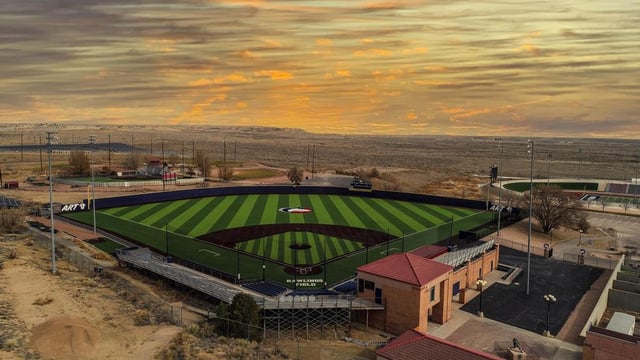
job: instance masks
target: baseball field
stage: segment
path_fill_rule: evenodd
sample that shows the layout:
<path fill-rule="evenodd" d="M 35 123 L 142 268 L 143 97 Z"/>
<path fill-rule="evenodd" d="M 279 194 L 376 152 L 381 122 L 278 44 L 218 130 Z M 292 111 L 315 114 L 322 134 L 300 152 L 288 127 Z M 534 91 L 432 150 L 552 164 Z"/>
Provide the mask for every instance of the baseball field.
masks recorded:
<path fill-rule="evenodd" d="M 464 208 L 443 206 L 416 202 L 356 196 L 313 194 L 243 194 L 196 198 L 101 209 L 96 214 L 97 227 L 179 260 L 212 269 L 238 281 L 267 280 L 291 287 L 317 288 L 337 283 L 353 275 L 357 266 L 373 261 L 393 253 L 408 251 L 426 244 L 432 244 L 445 239 L 461 230 L 469 230 L 490 221 L 493 213 Z M 92 211 L 64 215 L 90 225 L 93 221 Z"/>

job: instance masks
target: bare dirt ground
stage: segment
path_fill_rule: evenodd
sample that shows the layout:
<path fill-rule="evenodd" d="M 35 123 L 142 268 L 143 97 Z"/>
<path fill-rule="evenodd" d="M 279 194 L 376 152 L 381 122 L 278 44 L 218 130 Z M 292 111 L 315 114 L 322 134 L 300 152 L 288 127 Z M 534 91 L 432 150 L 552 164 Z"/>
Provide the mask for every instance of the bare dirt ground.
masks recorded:
<path fill-rule="evenodd" d="M 249 351 L 255 344 L 218 343 L 207 347 L 193 341 L 185 329 L 168 324 L 152 325 L 137 325 L 135 302 L 104 279 L 87 276 L 63 260 L 58 262 L 58 274 L 51 274 L 50 254 L 27 238 L 1 235 L 0 243 L 0 359 L 151 359 L 155 358 L 196 359 L 292 358 L 317 359 L 375 359 L 375 347 L 348 343 L 340 339 L 333 341 L 281 341 L 269 344 L 257 351 Z M 168 157 L 175 161 L 201 150 L 218 163 L 229 160 L 238 171 L 272 169 L 276 175 L 227 183 L 209 181 L 208 186 L 287 183 L 286 169 L 294 164 L 305 169 L 305 183 L 326 185 L 341 184 L 358 170 L 370 171 L 375 168 L 380 174 L 373 181 L 375 188 L 477 199 L 496 198 L 497 190 L 487 188 L 488 166 L 500 162 L 496 141 L 492 138 L 408 137 L 331 136 L 310 134 L 293 129 L 192 127 L 188 128 L 84 127 L 79 126 L 60 129 L 60 142 L 75 143 L 95 133 L 104 146 L 108 135 L 112 143 L 135 144 L 136 151 L 158 156 L 161 141 Z M 593 176 L 604 173 L 614 178 L 625 178 L 629 167 L 624 158 L 617 163 L 595 152 L 588 141 L 541 140 L 542 150 L 555 153 L 553 158 L 536 158 L 534 176 L 590 176 L 586 171 L 591 168 Z M 12 151 L 0 154 L 4 181 L 19 180 L 20 188 L 16 190 L 0 190 L 0 195 L 18 198 L 28 203 L 43 204 L 49 201 L 48 187 L 24 182 L 29 175 L 46 175 L 46 153 Z M 505 176 L 527 177 L 529 162 L 522 139 L 511 139 L 505 148 Z M 87 189 L 55 184 L 54 202 L 75 203 L 87 198 Z M 36 144 L 44 129 L 32 129 L 14 133 L 2 130 L 3 144 Z M 168 302 L 176 301 L 175 293 L 129 276 L 130 284 L 146 291 L 157 293 Z M 97 198 L 162 190 L 159 186 L 113 190 L 96 188 Z M 127 154 L 107 153 L 104 148 L 95 154 L 97 166 L 120 166 Z M 503 230 L 501 238 L 509 241 L 526 242 L 526 228 L 519 224 Z M 384 341 L 382 334 L 354 327 L 352 337 L 365 341 Z M 55 175 L 68 162 L 66 155 L 53 156 Z M 540 247 L 550 239 L 534 228 L 533 243 Z M 554 236 L 554 244 L 572 238 L 576 233 L 559 231 Z M 607 143 L 608 153 L 626 151 L 628 144 L 624 143 L 614 149 Z M 76 242 L 92 236 L 86 233 L 76 233 Z"/>

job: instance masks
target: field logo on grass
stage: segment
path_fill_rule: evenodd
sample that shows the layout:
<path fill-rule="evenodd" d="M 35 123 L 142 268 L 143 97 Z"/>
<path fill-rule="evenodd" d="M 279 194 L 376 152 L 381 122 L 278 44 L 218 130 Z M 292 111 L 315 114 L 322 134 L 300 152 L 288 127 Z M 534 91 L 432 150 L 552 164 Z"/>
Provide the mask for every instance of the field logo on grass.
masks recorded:
<path fill-rule="evenodd" d="M 312 209 L 308 208 L 296 207 L 282 207 L 284 208 L 279 208 L 278 211 L 292 214 L 307 213 L 312 212 Z"/>

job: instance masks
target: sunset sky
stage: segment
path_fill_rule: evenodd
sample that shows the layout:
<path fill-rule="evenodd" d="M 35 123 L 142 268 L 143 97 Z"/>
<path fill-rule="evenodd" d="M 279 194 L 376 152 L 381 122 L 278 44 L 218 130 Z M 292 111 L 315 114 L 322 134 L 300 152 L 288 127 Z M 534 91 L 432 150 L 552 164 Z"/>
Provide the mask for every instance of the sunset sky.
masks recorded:
<path fill-rule="evenodd" d="M 86 122 L 116 124 L 195 124 L 293 127 L 321 133 L 493 135 L 640 138 L 640 0 L 523 1 L 517 0 L 386 0 L 283 1 L 239 0 L 27 0 L 0 2 L 0 123 Z"/>

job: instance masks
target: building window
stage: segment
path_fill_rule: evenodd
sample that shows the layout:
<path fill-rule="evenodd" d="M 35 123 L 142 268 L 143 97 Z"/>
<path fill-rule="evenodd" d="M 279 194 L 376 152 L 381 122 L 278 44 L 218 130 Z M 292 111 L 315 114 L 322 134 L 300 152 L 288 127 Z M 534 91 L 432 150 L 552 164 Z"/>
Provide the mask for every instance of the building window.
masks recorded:
<path fill-rule="evenodd" d="M 364 287 L 365 289 L 374 290 L 375 286 L 375 284 L 374 282 L 365 280 L 364 283 Z"/>
<path fill-rule="evenodd" d="M 364 280 L 362 279 L 358 279 L 358 291 L 360 292 L 364 292 Z"/>
<path fill-rule="evenodd" d="M 375 303 L 380 304 L 382 304 L 382 289 L 378 288 L 376 288 L 375 291 Z"/>
<path fill-rule="evenodd" d="M 483 278 L 482 273 L 482 268 L 480 268 L 479 271 L 478 275 L 478 279 L 482 279 Z"/>
<path fill-rule="evenodd" d="M 433 286 L 430 291 L 430 300 L 431 302 L 435 301 L 435 286 Z"/>

